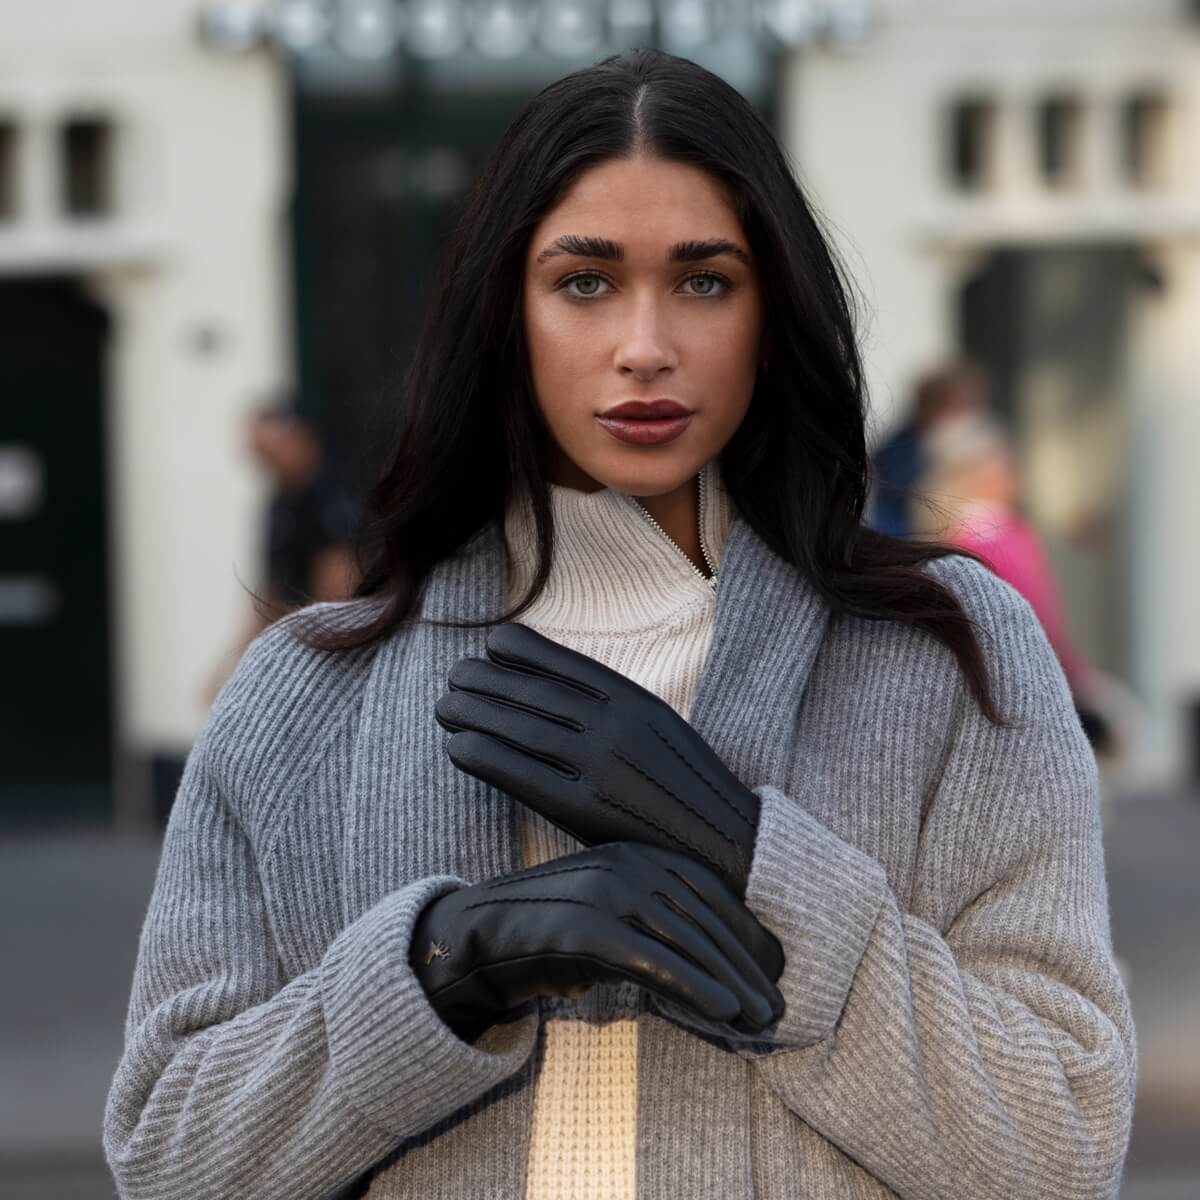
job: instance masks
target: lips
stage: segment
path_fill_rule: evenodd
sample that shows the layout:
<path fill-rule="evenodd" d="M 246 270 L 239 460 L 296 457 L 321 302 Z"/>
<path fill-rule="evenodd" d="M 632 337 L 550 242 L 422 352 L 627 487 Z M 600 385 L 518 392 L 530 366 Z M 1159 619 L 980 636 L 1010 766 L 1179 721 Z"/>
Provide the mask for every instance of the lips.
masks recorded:
<path fill-rule="evenodd" d="M 689 410 L 678 402 L 663 398 L 649 402 L 637 401 L 627 401 L 609 408 L 600 414 L 601 419 L 610 418 L 617 418 L 639 420 L 652 420 L 684 417 L 690 415 Z"/>
<path fill-rule="evenodd" d="M 683 433 L 690 423 L 692 412 L 682 405 L 670 399 L 658 399 L 650 402 L 627 401 L 609 408 L 597 415 L 597 420 L 612 436 L 628 444 L 643 445 L 657 445 L 672 441 Z"/>

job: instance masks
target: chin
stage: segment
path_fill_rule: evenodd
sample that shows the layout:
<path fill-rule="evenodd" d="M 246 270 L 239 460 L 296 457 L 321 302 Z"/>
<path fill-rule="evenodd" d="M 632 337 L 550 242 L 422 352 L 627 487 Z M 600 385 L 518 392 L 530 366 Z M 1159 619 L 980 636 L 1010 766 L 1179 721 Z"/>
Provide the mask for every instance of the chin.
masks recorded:
<path fill-rule="evenodd" d="M 667 494 L 681 487 L 694 477 L 714 454 L 703 455 L 683 448 L 664 448 L 658 449 L 618 449 L 592 461 L 579 462 L 579 466 L 591 477 L 604 486 L 632 496 L 654 496 Z"/>

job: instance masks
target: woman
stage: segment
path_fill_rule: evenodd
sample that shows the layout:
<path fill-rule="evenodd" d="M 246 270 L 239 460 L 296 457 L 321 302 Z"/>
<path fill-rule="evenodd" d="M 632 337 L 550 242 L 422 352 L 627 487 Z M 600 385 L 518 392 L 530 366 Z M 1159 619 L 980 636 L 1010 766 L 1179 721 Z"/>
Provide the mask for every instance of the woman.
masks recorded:
<path fill-rule="evenodd" d="M 912 526 L 921 536 L 934 537 L 978 558 L 1028 601 L 1061 665 L 1090 745 L 1102 755 L 1113 748 L 1107 723 L 1095 707 L 1096 684 L 1091 668 L 1070 639 L 1058 586 L 1037 533 L 1018 511 L 1021 483 L 1015 454 L 1001 426 L 981 413 L 954 415 L 927 434 L 924 440 L 925 466 L 912 507 Z"/>
<path fill-rule="evenodd" d="M 873 534 L 860 523 L 866 490 L 863 386 L 845 287 L 777 143 L 738 93 L 693 63 L 642 50 L 608 60 L 547 87 L 514 122 L 473 193 L 451 247 L 408 381 L 398 448 L 371 498 L 363 580 L 355 602 L 304 609 L 258 639 L 219 698 L 181 784 L 140 949 L 123 1059 L 109 1099 L 105 1147 L 124 1196 L 316 1196 L 358 1179 L 376 1197 L 1103 1196 L 1117 1186 L 1129 1125 L 1135 1055 L 1127 1003 L 1111 954 L 1093 763 L 1055 659 L 1026 604 L 973 560 Z"/>

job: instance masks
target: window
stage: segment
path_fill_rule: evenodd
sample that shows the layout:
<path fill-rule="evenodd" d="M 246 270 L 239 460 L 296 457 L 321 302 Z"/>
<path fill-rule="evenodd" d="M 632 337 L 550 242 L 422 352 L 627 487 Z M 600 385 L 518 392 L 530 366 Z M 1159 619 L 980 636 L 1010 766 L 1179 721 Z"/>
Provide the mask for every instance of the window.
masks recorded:
<path fill-rule="evenodd" d="M 1125 178 L 1133 187 L 1150 188 L 1160 186 L 1165 182 L 1167 173 L 1167 129 L 1169 110 L 1165 97 L 1157 92 L 1146 91 L 1132 94 L 1122 103 L 1120 123 L 1121 162 Z"/>
<path fill-rule="evenodd" d="M 989 97 L 962 97 L 952 104 L 949 115 L 949 126 L 946 144 L 948 173 L 953 186 L 962 191 L 977 191 L 989 186 L 992 176 L 996 118 L 996 106 Z"/>
<path fill-rule="evenodd" d="M 1079 182 L 1081 171 L 1081 141 L 1083 126 L 1083 105 L 1077 97 L 1061 94 L 1046 96 L 1037 107 L 1038 166 L 1042 179 L 1050 188 L 1068 187 Z"/>
<path fill-rule="evenodd" d="M 61 178 L 62 184 L 61 207 L 65 216 L 76 218 L 88 218 L 106 215 L 111 211 L 113 203 L 113 132 L 111 122 L 102 118 L 81 118 L 67 120 L 61 128 Z"/>
<path fill-rule="evenodd" d="M 0 118 L 0 221 L 12 219 L 16 215 L 17 207 L 17 129 L 13 122 Z"/>

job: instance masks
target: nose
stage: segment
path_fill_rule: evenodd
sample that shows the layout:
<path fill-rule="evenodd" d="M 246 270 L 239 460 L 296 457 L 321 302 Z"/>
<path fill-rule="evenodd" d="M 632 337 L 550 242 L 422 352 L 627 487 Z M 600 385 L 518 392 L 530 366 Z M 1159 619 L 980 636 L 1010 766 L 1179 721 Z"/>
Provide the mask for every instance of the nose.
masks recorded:
<path fill-rule="evenodd" d="M 661 371 L 674 369 L 678 363 L 678 357 L 652 295 L 646 295 L 634 301 L 627 319 L 621 329 L 614 355 L 614 365 L 624 375 L 631 375 L 641 381 L 650 381 Z"/>

